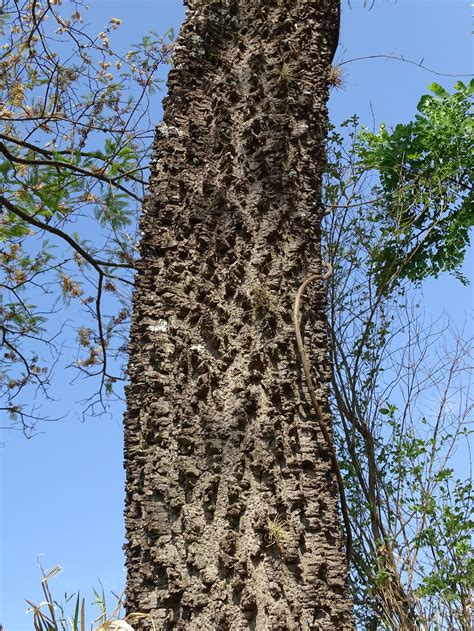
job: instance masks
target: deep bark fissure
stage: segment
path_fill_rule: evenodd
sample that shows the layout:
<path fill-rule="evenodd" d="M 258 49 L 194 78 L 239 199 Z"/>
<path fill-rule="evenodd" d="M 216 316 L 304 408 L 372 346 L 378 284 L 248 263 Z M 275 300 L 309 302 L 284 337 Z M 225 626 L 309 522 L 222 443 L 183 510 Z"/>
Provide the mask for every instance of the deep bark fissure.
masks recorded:
<path fill-rule="evenodd" d="M 215 1 L 195 0 L 189 4 L 169 78 L 164 120 L 157 130 L 150 193 L 142 211 L 141 260 L 135 293 L 125 428 L 127 484 L 126 514 L 127 610 L 151 614 L 158 629 L 289 629 L 353 629 L 347 590 L 347 573 L 337 508 L 338 493 L 329 451 L 314 416 L 295 346 L 291 304 L 301 280 L 320 265 L 320 190 L 326 128 L 327 72 L 337 34 L 339 2 L 314 0 L 227 0 Z M 331 424 L 327 403 L 329 375 L 323 289 L 308 290 L 308 311 L 303 320 L 306 344 L 314 366 L 314 380 L 328 428 Z"/>

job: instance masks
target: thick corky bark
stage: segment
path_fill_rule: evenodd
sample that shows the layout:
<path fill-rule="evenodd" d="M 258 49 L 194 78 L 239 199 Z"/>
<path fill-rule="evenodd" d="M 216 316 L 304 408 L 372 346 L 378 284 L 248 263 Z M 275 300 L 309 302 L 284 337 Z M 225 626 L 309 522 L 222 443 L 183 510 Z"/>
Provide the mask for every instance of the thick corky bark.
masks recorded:
<path fill-rule="evenodd" d="M 347 574 L 337 509 L 338 493 L 327 447 L 317 427 L 296 351 L 292 323 L 292 302 L 299 285 L 308 272 L 320 269 L 320 191 L 326 129 L 327 72 L 337 34 L 339 0 L 193 0 L 189 5 L 170 74 L 164 121 L 157 129 L 150 193 L 142 213 L 141 264 L 137 279 L 130 355 L 126 441 L 127 610 L 151 614 L 157 629 L 222 630 L 353 629 L 347 590 Z M 305 341 L 313 363 L 319 399 L 327 413 L 328 368 L 323 285 L 309 291 L 304 317 Z M 137 628 L 153 628 L 146 619 Z"/>

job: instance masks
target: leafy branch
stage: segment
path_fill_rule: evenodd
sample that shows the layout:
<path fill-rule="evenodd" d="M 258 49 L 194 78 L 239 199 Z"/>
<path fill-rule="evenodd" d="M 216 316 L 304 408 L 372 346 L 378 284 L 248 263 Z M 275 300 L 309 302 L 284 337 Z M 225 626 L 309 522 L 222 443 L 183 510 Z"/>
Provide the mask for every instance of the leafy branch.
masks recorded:
<path fill-rule="evenodd" d="M 30 418 L 32 409 L 17 401 L 22 388 L 34 384 L 35 356 L 42 355 L 41 344 L 49 348 L 50 362 L 41 366 L 41 378 L 47 386 L 55 365 L 75 366 L 78 375 L 98 375 L 101 381 L 90 402 L 93 410 L 98 402 L 104 410 L 115 383 L 123 379 L 124 369 L 123 351 L 129 319 L 130 292 L 137 260 L 136 218 L 147 181 L 153 125 L 148 112 L 151 94 L 161 85 L 156 71 L 171 60 L 174 35 L 171 31 L 162 37 L 152 32 L 130 51 L 113 51 L 111 43 L 114 31 L 121 27 L 119 18 L 112 18 L 98 35 L 84 27 L 85 4 L 76 1 L 69 10 L 60 0 L 3 1 L 0 28 L 4 42 L 0 56 L 0 173 L 3 182 L 0 197 L 0 261 L 2 314 L 6 322 L 0 342 L 6 353 L 0 357 L 0 393 L 12 418 Z M 54 334 L 55 345 L 49 343 L 46 333 L 57 320 L 58 300 L 74 314 L 76 341 L 71 343 L 69 321 Z M 77 351 L 74 361 L 63 352 L 66 347 Z M 50 397 L 49 389 L 43 388 L 42 397 Z"/>

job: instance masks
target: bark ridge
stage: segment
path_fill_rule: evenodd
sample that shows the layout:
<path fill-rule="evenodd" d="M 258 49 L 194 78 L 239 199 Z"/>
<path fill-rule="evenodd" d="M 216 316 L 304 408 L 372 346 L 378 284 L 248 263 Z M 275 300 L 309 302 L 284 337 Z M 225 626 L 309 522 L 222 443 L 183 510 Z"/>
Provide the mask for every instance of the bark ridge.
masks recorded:
<path fill-rule="evenodd" d="M 141 261 L 135 293 L 129 368 L 128 411 L 125 419 L 127 610 L 151 614 L 157 629 L 222 630 L 353 630 L 337 506 L 338 494 L 330 457 L 312 410 L 293 339 L 292 300 L 303 277 L 320 266 L 321 177 L 325 156 L 327 74 L 337 33 L 339 2 L 334 0 L 189 0 L 170 75 L 163 122 L 157 128 L 150 191 L 142 212 Z M 304 316 L 305 342 L 314 367 L 314 379 L 328 426 L 327 398 L 329 373 L 324 313 L 324 286 L 310 290 Z M 144 620 L 141 628 L 153 628 Z"/>

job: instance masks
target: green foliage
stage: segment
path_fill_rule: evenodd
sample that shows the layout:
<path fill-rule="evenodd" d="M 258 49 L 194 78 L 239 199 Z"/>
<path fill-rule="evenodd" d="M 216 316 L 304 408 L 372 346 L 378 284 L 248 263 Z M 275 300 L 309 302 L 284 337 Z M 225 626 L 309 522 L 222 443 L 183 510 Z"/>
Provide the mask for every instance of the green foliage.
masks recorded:
<path fill-rule="evenodd" d="M 420 532 L 415 542 L 420 548 L 424 546 L 437 551 L 437 563 L 431 567 L 431 571 L 422 577 L 417 593 L 420 597 L 442 597 L 448 602 L 455 603 L 461 594 L 467 608 L 471 588 L 474 584 L 474 548 L 472 542 L 472 534 L 474 526 L 472 511 L 474 496 L 472 485 L 469 481 L 453 480 L 453 470 L 445 470 L 443 478 L 438 486 L 439 498 L 432 495 L 423 497 L 423 506 L 428 517 L 427 524 Z"/>
<path fill-rule="evenodd" d="M 335 439 L 349 503 L 354 549 L 349 580 L 359 629 L 393 630 L 419 628 L 429 631 L 470 628 L 469 597 L 473 582 L 471 531 L 472 525 L 473 487 L 457 454 L 467 449 L 472 399 L 470 392 L 471 342 L 457 334 L 448 324 L 430 322 L 423 316 L 419 295 L 409 277 L 396 277 L 381 288 L 380 262 L 373 257 L 393 237 L 381 212 L 374 208 L 373 177 L 360 161 L 359 120 L 354 116 L 338 129 L 330 128 L 324 202 L 329 211 L 324 224 L 324 258 L 333 264 L 334 273 L 329 282 L 328 318 L 332 344 L 332 404 L 335 422 Z"/>
<path fill-rule="evenodd" d="M 377 134 L 364 129 L 359 135 L 358 152 L 362 161 L 362 168 L 376 170 L 380 183 L 373 188 L 374 197 L 379 198 L 374 206 L 373 221 L 382 226 L 382 243 L 373 249 L 373 257 L 377 267 L 378 281 L 381 290 L 395 279 L 407 278 L 415 282 L 445 271 L 453 273 L 466 282 L 459 272 L 469 241 L 469 230 L 474 224 L 473 188 L 474 170 L 474 125 L 472 117 L 472 103 L 474 84 L 473 79 L 468 86 L 458 81 L 452 94 L 436 83 L 429 86 L 432 94 L 423 96 L 418 105 L 418 112 L 413 122 L 397 125 L 391 133 L 383 124 Z"/>
<path fill-rule="evenodd" d="M 446 465 L 446 445 L 452 443 L 453 436 L 447 429 L 438 434 L 425 435 L 414 428 L 418 425 L 422 427 L 428 425 L 425 418 L 408 429 L 394 405 L 395 412 L 389 423 L 391 429 L 390 440 L 385 442 L 378 456 L 380 467 L 380 482 L 388 495 L 388 503 L 394 507 L 401 504 L 410 518 L 405 518 L 403 526 L 406 545 L 412 557 L 420 559 L 421 569 L 413 585 L 414 594 L 425 604 L 442 603 L 445 609 L 452 608 L 456 620 L 461 626 L 465 618 L 474 581 L 474 546 L 471 538 L 474 521 L 472 515 L 474 504 L 474 489 L 470 480 L 462 480 L 455 477 L 454 469 Z"/>

